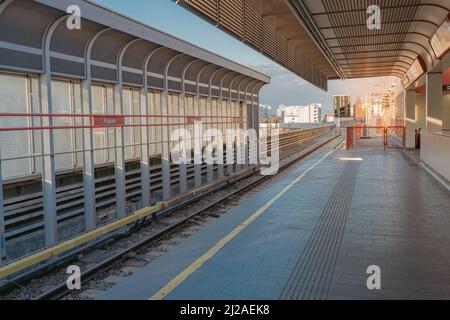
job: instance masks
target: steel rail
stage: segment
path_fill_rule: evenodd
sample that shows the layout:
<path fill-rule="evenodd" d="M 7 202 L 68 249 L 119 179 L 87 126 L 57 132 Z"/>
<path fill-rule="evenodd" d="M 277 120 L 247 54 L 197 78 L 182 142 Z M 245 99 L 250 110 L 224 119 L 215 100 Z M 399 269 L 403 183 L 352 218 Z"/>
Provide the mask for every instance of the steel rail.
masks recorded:
<path fill-rule="evenodd" d="M 81 276 L 82 283 L 86 283 L 93 279 L 99 272 L 103 272 L 112 268 L 121 262 L 129 258 L 127 254 L 137 251 L 146 245 L 154 242 L 166 237 L 183 225 L 206 211 L 243 192 L 260 184 L 273 176 L 260 176 L 256 181 L 252 181 L 242 186 L 221 198 L 197 210 L 188 216 L 162 230 L 146 239 L 143 240 L 129 248 L 127 248 L 118 253 L 86 271 Z M 64 283 L 34 298 L 34 300 L 58 300 L 71 292 Z M 339 136 L 334 136 L 298 157 L 289 161 L 285 164 L 281 166 L 278 175 L 303 159 L 337 138 Z M 183 203 L 173 208 L 167 209 L 164 214 L 171 213 L 206 197 L 206 195 L 201 195 L 197 198 L 188 200 L 187 203 Z M 238 181 L 232 183 L 236 183 L 254 174 L 245 177 L 241 177 Z M 159 216 L 164 215 L 161 212 Z"/>

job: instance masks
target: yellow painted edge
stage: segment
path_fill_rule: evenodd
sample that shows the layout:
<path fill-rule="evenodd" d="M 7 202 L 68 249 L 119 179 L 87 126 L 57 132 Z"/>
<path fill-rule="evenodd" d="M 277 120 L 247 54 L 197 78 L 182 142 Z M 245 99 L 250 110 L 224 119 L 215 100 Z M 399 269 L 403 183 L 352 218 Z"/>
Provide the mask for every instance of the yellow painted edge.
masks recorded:
<path fill-rule="evenodd" d="M 159 204 L 155 206 L 142 209 L 131 215 L 99 228 L 81 235 L 57 245 L 6 265 L 0 268 L 0 279 L 9 276 L 48 259 L 55 256 L 86 243 L 99 237 L 107 234 L 129 224 L 158 212 L 163 207 Z"/>
<path fill-rule="evenodd" d="M 335 151 L 335 149 L 329 152 L 312 166 L 304 172 L 275 196 L 275 197 L 260 208 L 254 213 L 244 222 L 237 227 L 212 247 L 205 253 L 174 278 L 165 286 L 159 291 L 147 300 L 162 300 L 165 298 L 190 276 L 215 255 L 238 235 L 247 227 L 257 219 L 288 191 Z"/>

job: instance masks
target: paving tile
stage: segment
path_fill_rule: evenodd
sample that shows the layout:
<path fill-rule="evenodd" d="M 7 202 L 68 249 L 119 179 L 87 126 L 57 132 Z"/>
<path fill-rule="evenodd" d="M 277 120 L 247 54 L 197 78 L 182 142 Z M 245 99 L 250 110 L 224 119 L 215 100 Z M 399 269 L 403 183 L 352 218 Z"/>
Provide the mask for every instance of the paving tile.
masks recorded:
<path fill-rule="evenodd" d="M 365 148 L 349 151 L 339 151 L 321 163 L 254 222 L 201 267 L 171 294 L 168 298 L 186 298 L 227 300 L 278 299 L 285 295 L 284 290 L 293 293 L 300 287 L 318 291 L 308 294 L 296 295 L 306 298 L 342 300 L 369 299 L 450 299 L 450 194 L 442 188 L 424 171 L 417 167 L 412 167 L 394 150 L 383 151 L 379 148 Z M 248 215 L 272 199 L 276 189 L 280 190 L 318 159 L 318 155 L 297 166 L 263 190 L 249 197 L 234 208 L 233 212 Z M 366 284 L 368 276 L 366 268 L 374 264 L 381 268 L 381 290 L 368 290 Z M 339 190 L 340 179 L 353 179 L 354 187 L 347 203 L 341 204 L 339 200 L 346 197 L 345 189 Z M 352 166 L 339 158 L 363 158 L 356 172 L 347 169 Z M 335 209 L 325 214 L 336 192 L 342 196 L 335 199 Z M 219 228 L 204 231 L 212 237 Z M 155 260 L 164 259 L 165 252 Z M 345 208 L 340 220 L 338 213 Z M 189 245 L 195 249 L 196 242 Z M 351 186 L 344 183 L 343 188 Z"/>

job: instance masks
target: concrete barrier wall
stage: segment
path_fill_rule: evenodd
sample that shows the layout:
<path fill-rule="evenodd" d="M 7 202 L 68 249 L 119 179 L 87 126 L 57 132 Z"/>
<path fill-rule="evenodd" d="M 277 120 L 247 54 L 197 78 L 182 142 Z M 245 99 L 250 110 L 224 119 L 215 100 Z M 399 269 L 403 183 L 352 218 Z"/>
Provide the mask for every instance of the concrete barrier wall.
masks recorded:
<path fill-rule="evenodd" d="M 424 163 L 430 167 L 439 174 L 445 178 L 450 181 L 450 132 L 446 133 L 425 133 L 422 135 L 422 139 L 421 158 Z"/>

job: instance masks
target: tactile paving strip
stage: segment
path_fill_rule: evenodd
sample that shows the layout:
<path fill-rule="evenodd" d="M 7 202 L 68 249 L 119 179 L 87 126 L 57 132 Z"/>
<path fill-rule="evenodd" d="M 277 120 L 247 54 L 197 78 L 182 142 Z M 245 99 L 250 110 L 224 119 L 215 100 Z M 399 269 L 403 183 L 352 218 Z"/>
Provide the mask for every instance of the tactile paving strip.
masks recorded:
<path fill-rule="evenodd" d="M 282 293 L 279 299 L 286 300 L 298 300 L 303 299 L 307 300 L 311 299 L 318 300 L 327 298 L 330 288 L 337 259 L 340 249 L 343 235 L 353 195 L 360 166 L 360 162 L 349 162 L 345 167 L 321 216 L 314 230 L 314 231 L 296 265 L 293 272 L 288 280 Z"/>

